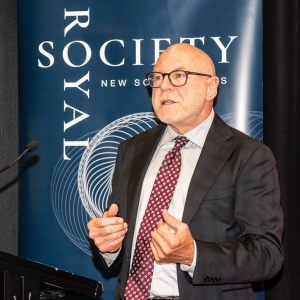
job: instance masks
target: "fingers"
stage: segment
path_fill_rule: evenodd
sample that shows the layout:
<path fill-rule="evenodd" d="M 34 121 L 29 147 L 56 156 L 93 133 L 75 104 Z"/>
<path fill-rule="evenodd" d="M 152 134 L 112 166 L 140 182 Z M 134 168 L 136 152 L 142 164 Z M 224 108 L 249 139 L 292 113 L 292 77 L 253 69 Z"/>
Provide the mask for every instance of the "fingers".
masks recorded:
<path fill-rule="evenodd" d="M 167 212 L 165 209 L 162 213 L 163 221 L 158 222 L 156 230 L 151 233 L 152 240 L 151 241 L 150 247 L 156 262 L 161 263 L 178 263 L 191 264 L 193 259 L 194 251 L 194 247 L 193 238 L 190 232 L 188 225 L 184 223 L 179 221 Z"/>
<path fill-rule="evenodd" d="M 154 257 L 154 260 L 158 263 L 160 262 L 160 258 L 158 254 L 158 250 L 156 249 L 157 245 L 154 244 L 156 243 L 152 240 L 150 243 L 150 245 L 151 251 Z"/>
<path fill-rule="evenodd" d="M 118 250 L 121 246 L 123 240 L 128 230 L 128 226 L 124 219 L 118 216 L 118 207 L 116 204 L 112 204 L 109 209 L 105 212 L 101 218 L 95 218 L 90 221 L 87 225 L 89 232 L 89 237 L 93 240 L 95 244 L 101 252 L 114 252 Z"/>
<path fill-rule="evenodd" d="M 94 240 L 95 244 L 101 252 L 105 253 L 106 252 L 116 252 L 120 248 L 123 241 L 128 230 L 128 224 L 122 221 L 122 223 L 111 223 L 107 225 L 100 227 L 95 227 L 91 226 L 89 230 L 89 237 Z M 117 218 L 104 218 L 101 220 L 94 220 L 97 221 L 101 221 L 115 219 Z M 93 219 L 89 224 L 92 222 L 93 224 Z"/>
<path fill-rule="evenodd" d="M 115 226 L 121 225 L 125 223 L 123 219 L 124 218 L 116 217 L 108 217 L 110 218 L 104 217 L 100 217 L 102 218 L 95 218 L 88 222 L 87 226 L 89 230 L 97 229 L 111 225 L 117 225 Z"/>
<path fill-rule="evenodd" d="M 115 232 L 114 232 L 110 234 L 102 236 L 98 235 L 94 238 L 94 242 L 95 244 L 101 252 L 105 253 L 106 252 L 116 252 L 121 246 L 127 232 L 127 227 L 119 231 Z"/>
<path fill-rule="evenodd" d="M 119 236 L 114 236 L 115 233 L 121 232 L 127 232 L 128 225 L 124 222 L 122 218 L 98 218 L 100 219 L 95 219 L 91 220 L 88 224 L 89 234 L 90 239 L 94 239 L 98 237 L 104 237 L 109 236 L 112 238 L 116 238 Z"/>
<path fill-rule="evenodd" d="M 152 239 L 150 243 L 150 247 L 153 255 L 156 262 L 160 263 L 165 262 L 167 262 L 166 258 L 167 259 L 170 252 L 170 248 L 168 244 L 165 239 L 156 232 L 158 231 L 154 231 L 151 235 L 152 235 Z"/>
<path fill-rule="evenodd" d="M 91 230 L 93 227 L 98 228 L 104 227 L 110 225 L 116 225 L 121 224 L 124 222 L 123 218 L 119 217 L 117 217 L 118 211 L 118 207 L 116 204 L 112 204 L 108 210 L 104 212 L 104 213 L 101 218 L 95 218 L 90 221 L 87 225 L 89 230 Z"/>
<path fill-rule="evenodd" d="M 177 245 L 175 245 L 176 239 L 176 238 L 175 234 L 170 231 L 170 230 L 163 221 L 159 221 L 161 222 L 158 222 L 156 230 L 151 233 L 152 241 L 153 245 L 158 253 L 163 253 L 163 255 L 168 255 L 171 249 Z"/>

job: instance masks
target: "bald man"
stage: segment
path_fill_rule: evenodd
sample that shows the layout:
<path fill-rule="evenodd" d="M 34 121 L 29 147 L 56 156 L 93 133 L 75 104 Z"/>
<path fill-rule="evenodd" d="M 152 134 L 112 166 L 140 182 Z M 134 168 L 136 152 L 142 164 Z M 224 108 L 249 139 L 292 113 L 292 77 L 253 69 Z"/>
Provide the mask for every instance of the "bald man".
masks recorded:
<path fill-rule="evenodd" d="M 251 282 L 269 279 L 278 273 L 283 263 L 282 243 L 283 215 L 280 205 L 280 196 L 276 166 L 272 153 L 265 145 L 226 125 L 213 110 L 213 102 L 217 94 L 219 81 L 211 58 L 202 50 L 187 44 L 174 44 L 165 50 L 158 59 L 152 72 L 147 74 L 148 82 L 152 89 L 152 102 L 155 113 L 163 123 L 120 144 L 112 184 L 112 192 L 108 209 L 101 218 L 91 220 L 88 225 L 89 236 L 98 248 L 99 259 L 105 268 L 111 268 L 122 263 L 114 299 L 124 300 L 171 299 L 191 300 L 238 299 L 255 299 Z M 143 272 L 145 268 L 143 264 L 134 262 L 137 256 L 145 256 L 139 248 L 142 234 L 138 232 L 144 223 L 151 223 L 151 214 L 146 217 L 149 199 L 158 172 L 166 154 L 173 149 L 177 136 L 187 138 L 187 143 L 183 145 L 179 151 L 181 164 L 179 176 L 169 204 L 162 207 L 159 214 L 159 219 L 151 230 L 150 239 L 144 239 L 142 243 L 146 250 L 150 252 L 151 267 L 146 276 Z"/>

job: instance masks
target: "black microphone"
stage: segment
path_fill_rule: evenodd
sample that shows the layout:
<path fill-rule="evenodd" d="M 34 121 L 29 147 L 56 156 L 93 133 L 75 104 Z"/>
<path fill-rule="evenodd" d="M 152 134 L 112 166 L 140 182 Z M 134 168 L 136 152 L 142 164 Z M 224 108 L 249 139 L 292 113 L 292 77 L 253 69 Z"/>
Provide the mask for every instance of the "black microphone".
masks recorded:
<path fill-rule="evenodd" d="M 18 158 L 11 163 L 7 165 L 1 169 L 0 168 L 0 173 L 1 173 L 7 169 L 11 167 L 21 159 L 27 152 L 31 152 L 35 150 L 39 145 L 39 144 L 36 140 L 32 140 L 32 141 L 28 143 L 24 151 L 20 154 Z"/>

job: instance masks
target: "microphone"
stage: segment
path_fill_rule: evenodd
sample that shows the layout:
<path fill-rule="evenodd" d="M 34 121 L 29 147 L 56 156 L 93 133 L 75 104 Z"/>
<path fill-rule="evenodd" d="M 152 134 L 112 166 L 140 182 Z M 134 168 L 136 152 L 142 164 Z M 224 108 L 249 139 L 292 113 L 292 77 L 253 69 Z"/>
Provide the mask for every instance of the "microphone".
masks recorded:
<path fill-rule="evenodd" d="M 39 143 L 35 140 L 33 140 L 29 142 L 25 148 L 25 150 L 19 155 L 17 159 L 16 159 L 11 163 L 7 165 L 1 169 L 0 168 L 0 173 L 1 173 L 7 169 L 11 167 L 21 159 L 27 152 L 31 152 L 35 150 L 39 145 Z"/>

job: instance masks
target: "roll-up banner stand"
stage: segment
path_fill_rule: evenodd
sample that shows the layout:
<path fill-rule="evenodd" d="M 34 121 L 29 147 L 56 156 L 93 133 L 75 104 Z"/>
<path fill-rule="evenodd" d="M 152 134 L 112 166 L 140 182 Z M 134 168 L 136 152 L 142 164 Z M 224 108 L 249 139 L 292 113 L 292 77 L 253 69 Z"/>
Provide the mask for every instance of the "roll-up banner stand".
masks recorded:
<path fill-rule="evenodd" d="M 106 206 L 111 189 L 110 183 L 119 142 L 156 125 L 151 103 L 151 95 L 144 75 L 151 70 L 159 55 L 171 44 L 180 42 L 189 43 L 206 51 L 214 60 L 220 81 L 219 93 L 215 105 L 216 112 L 229 124 L 259 140 L 263 140 L 262 125 L 262 2 L 258 0 L 188 0 L 143 1 L 65 0 L 33 0 L 29 1 L 18 1 L 20 140 L 20 147 L 24 147 L 29 140 L 35 139 L 39 141 L 40 146 L 30 158 L 21 162 L 20 195 L 20 210 L 19 255 L 43 263 L 101 281 L 104 286 L 103 300 L 112 300 L 117 274 L 99 272 L 92 258 L 86 225 L 91 218 L 101 216 Z M 264 299 L 264 292 L 256 292 L 257 299 Z"/>

